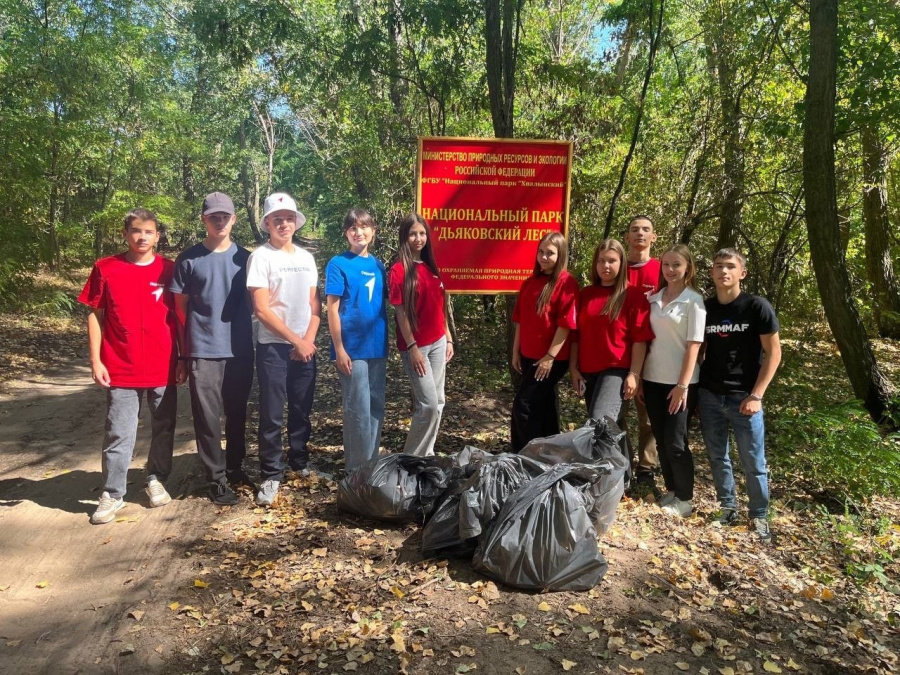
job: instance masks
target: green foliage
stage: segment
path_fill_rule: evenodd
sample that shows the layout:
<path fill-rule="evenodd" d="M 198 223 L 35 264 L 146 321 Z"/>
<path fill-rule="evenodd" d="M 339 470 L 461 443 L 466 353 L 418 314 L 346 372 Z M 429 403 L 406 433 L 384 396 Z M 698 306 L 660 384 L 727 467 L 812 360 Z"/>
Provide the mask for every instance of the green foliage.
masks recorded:
<path fill-rule="evenodd" d="M 773 460 L 787 477 L 799 480 L 811 493 L 828 495 L 841 500 L 864 501 L 875 495 L 900 496 L 900 435 L 882 436 L 880 429 L 870 418 L 860 402 L 856 401 L 837 405 L 821 404 L 811 411 L 787 414 L 783 411 L 769 421 L 768 429 L 769 450 Z"/>

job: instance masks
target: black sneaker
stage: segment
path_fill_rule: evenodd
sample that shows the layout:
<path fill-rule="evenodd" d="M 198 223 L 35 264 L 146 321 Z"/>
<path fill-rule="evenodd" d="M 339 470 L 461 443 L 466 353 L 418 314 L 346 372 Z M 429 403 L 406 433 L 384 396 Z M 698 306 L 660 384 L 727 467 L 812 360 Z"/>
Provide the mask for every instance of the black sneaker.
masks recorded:
<path fill-rule="evenodd" d="M 737 509 L 725 507 L 721 509 L 713 516 L 712 525 L 718 527 L 727 527 L 735 525 L 738 519 Z"/>
<path fill-rule="evenodd" d="M 229 485 L 233 488 L 238 488 L 245 487 L 250 489 L 254 492 L 258 491 L 258 486 L 253 481 L 242 469 L 231 471 L 226 471 L 226 479 Z"/>
<path fill-rule="evenodd" d="M 218 505 L 235 505 L 239 501 L 238 497 L 226 481 L 220 482 L 212 483 L 209 490 L 209 495 L 212 502 Z"/>

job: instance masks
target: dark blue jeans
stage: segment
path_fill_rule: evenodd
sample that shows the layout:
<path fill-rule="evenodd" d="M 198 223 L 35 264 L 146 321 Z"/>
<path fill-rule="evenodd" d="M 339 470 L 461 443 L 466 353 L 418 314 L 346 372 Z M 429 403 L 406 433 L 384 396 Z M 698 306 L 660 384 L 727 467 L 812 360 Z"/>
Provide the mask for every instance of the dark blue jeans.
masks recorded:
<path fill-rule="evenodd" d="M 740 402 L 747 396 L 747 392 L 735 392 L 725 395 L 719 395 L 701 387 L 698 396 L 698 403 L 701 419 L 701 427 L 710 462 L 718 499 L 721 507 L 736 509 L 737 505 L 732 463 L 729 451 L 729 426 L 734 433 L 740 459 L 746 477 L 750 518 L 766 518 L 769 500 L 764 442 L 764 419 L 762 410 L 749 417 L 739 411 Z"/>
<path fill-rule="evenodd" d="M 290 360 L 292 345 L 276 343 L 266 344 L 260 343 L 257 348 L 256 357 L 257 377 L 260 389 L 258 442 L 259 446 L 260 472 L 263 480 L 281 480 L 284 467 L 282 455 L 282 431 L 285 401 L 288 406 L 288 418 L 287 427 L 289 444 L 288 463 L 294 469 L 306 468 L 309 457 L 307 444 L 311 434 L 310 414 L 313 401 L 316 376 L 316 359 L 307 362 Z"/>

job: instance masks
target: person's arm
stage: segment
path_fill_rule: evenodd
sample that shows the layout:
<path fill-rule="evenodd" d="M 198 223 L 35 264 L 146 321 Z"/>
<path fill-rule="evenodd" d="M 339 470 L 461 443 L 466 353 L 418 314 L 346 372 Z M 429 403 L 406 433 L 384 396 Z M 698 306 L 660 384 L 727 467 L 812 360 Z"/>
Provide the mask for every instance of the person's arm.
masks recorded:
<path fill-rule="evenodd" d="M 342 338 L 342 328 L 340 314 L 341 297 L 336 295 L 326 295 L 326 313 L 330 335 L 335 349 L 335 364 L 338 370 L 345 375 L 350 375 L 352 371 L 352 361 L 349 355 L 344 348 Z"/>
<path fill-rule="evenodd" d="M 517 372 L 521 374 L 522 372 L 522 368 L 520 346 L 521 341 L 520 328 L 519 324 L 515 323 L 514 339 L 511 358 L 511 367 Z"/>
<path fill-rule="evenodd" d="M 446 352 L 446 362 L 449 362 L 453 357 L 455 353 L 454 344 L 452 334 L 449 327 L 449 325 L 445 320 L 445 324 Z"/>
<path fill-rule="evenodd" d="M 555 359 L 561 350 L 569 334 L 570 329 L 566 327 L 557 327 L 547 352 L 536 364 L 536 368 L 535 380 L 543 380 L 547 378 L 553 365 Z"/>
<path fill-rule="evenodd" d="M 750 416 L 761 410 L 763 397 L 776 372 L 781 360 L 781 350 L 779 332 L 766 335 L 760 335 L 760 339 L 764 353 L 758 377 L 749 395 L 742 400 L 739 410 L 742 414 Z"/>
<path fill-rule="evenodd" d="M 187 380 L 187 365 L 185 362 L 187 349 L 186 332 L 186 323 L 189 300 L 189 296 L 187 294 L 172 292 L 173 297 L 174 311 L 176 319 L 176 335 L 179 358 L 176 368 L 175 378 L 176 384 L 181 385 Z"/>
<path fill-rule="evenodd" d="M 623 395 L 624 399 L 628 400 L 634 397 L 637 392 L 643 366 L 647 351 L 647 342 L 637 342 L 632 344 L 631 351 L 631 367 L 625 379 L 623 387 Z"/>
<path fill-rule="evenodd" d="M 687 342 L 682 361 L 682 365 L 677 382 L 668 395 L 669 405 L 668 410 L 669 414 L 674 414 L 687 407 L 688 389 L 698 358 L 703 343 L 699 342 Z"/>
<path fill-rule="evenodd" d="M 579 343 L 574 340 L 570 347 L 569 370 L 571 382 L 574 390 L 578 396 L 584 396 L 586 387 L 586 382 L 578 367 Z"/>
<path fill-rule="evenodd" d="M 299 352 L 301 346 L 311 354 L 315 352 L 315 346 L 311 344 L 304 344 L 304 338 L 293 332 L 272 310 L 270 306 L 270 293 L 268 288 L 252 287 L 250 290 L 253 309 L 258 319 L 268 330 L 288 342 Z M 316 316 L 316 330 L 319 320 Z"/>
<path fill-rule="evenodd" d="M 87 318 L 87 328 L 91 368 L 93 381 L 100 386 L 108 389 L 111 385 L 111 380 L 107 369 L 102 362 L 100 355 L 102 340 L 104 310 L 95 308 L 92 308 Z"/>
<path fill-rule="evenodd" d="M 414 337 L 404 305 L 394 305 L 398 327 L 405 341 L 411 364 L 415 372 L 422 378 L 426 373 L 425 360 L 424 356 L 419 349 Z"/>
<path fill-rule="evenodd" d="M 313 359 L 316 351 L 315 342 L 316 335 L 321 322 L 321 301 L 318 294 L 318 288 L 314 285 L 310 290 L 309 302 L 311 315 L 307 329 L 299 345 L 294 345 L 294 350 L 291 356 L 292 359 L 307 362 Z"/>

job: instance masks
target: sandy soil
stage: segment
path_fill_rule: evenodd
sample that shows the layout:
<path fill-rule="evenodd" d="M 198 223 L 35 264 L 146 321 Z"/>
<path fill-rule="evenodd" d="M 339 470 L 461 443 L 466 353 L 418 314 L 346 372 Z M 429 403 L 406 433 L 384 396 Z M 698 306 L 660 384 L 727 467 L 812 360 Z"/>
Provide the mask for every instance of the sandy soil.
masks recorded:
<path fill-rule="evenodd" d="M 143 471 L 149 440 L 149 422 L 145 411 L 129 476 L 127 504 L 113 523 L 94 527 L 88 522 L 101 489 L 100 446 L 105 410 L 105 393 L 93 384 L 87 367 L 54 370 L 5 383 L 0 394 L 0 627 L 0 673 L 86 673 L 117 672 L 119 659 L 128 655 L 131 672 L 155 672 L 167 658 L 166 647 L 130 653 L 136 644 L 165 636 L 141 635 L 141 624 L 128 614 L 136 612 L 190 574 L 185 554 L 218 513 L 208 500 L 185 498 L 203 488 L 190 427 L 189 400 L 186 389 L 181 390 L 174 470 L 167 483 L 174 500 L 164 508 L 150 509 L 143 491 Z"/>

